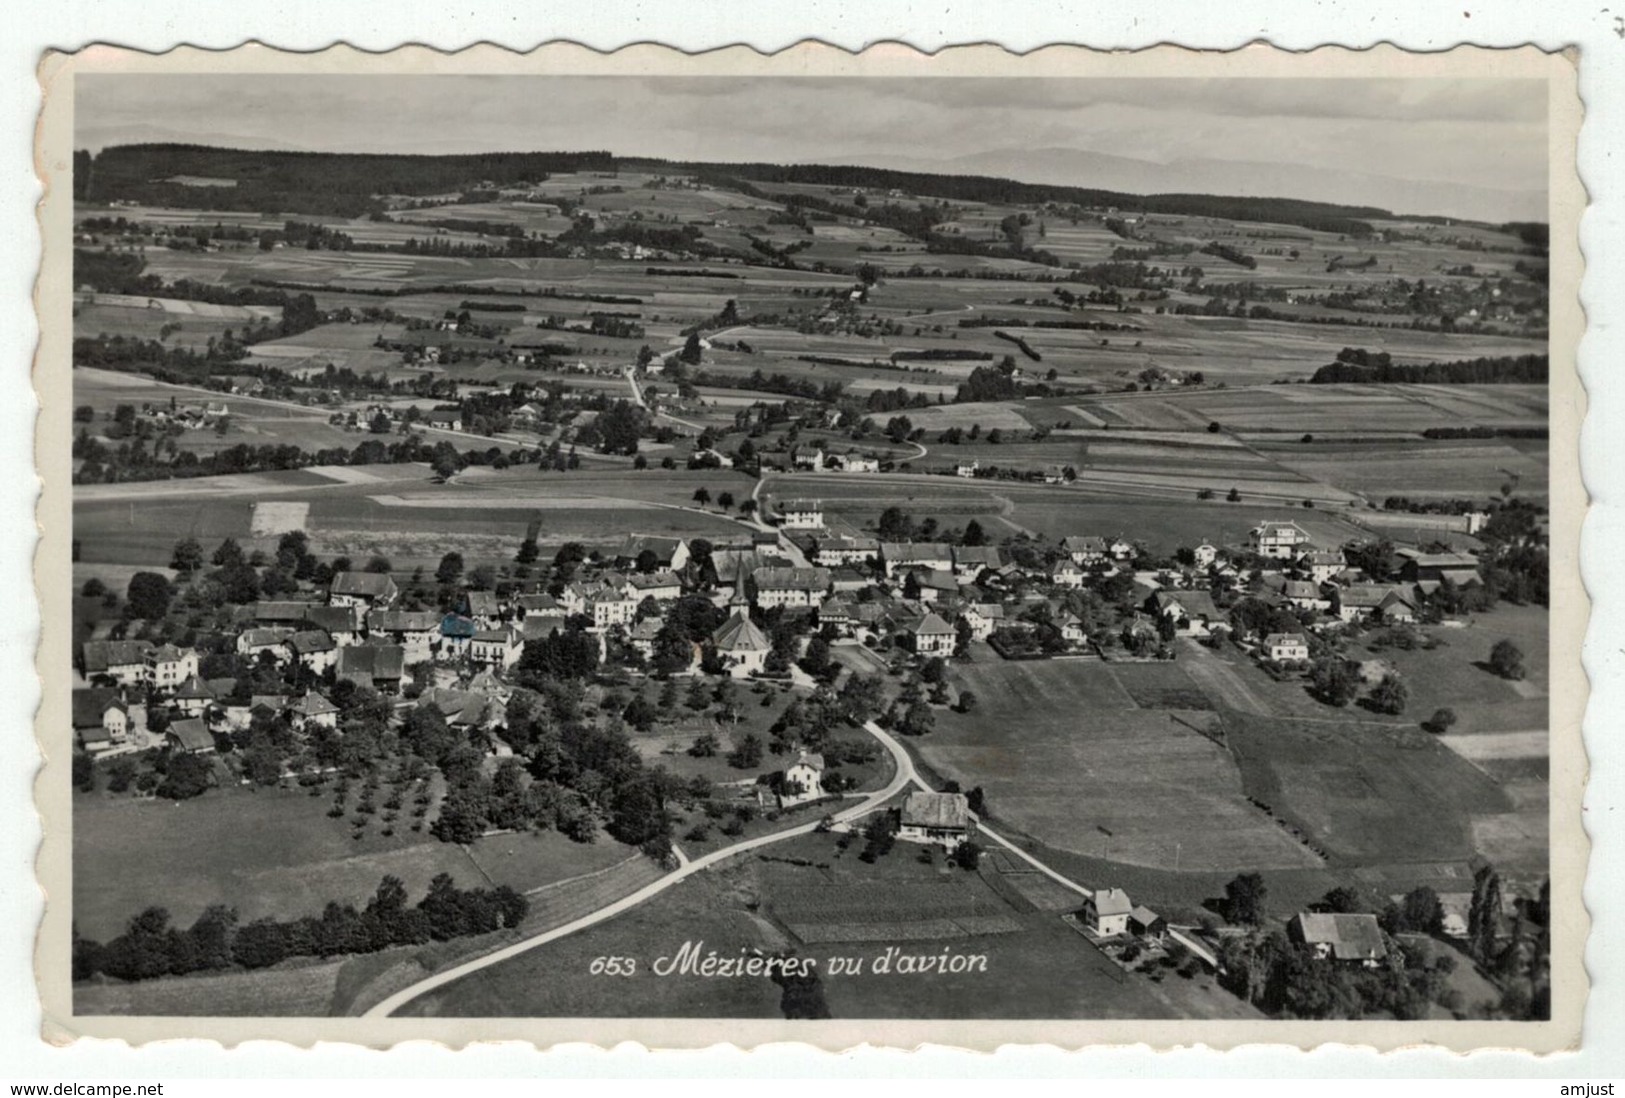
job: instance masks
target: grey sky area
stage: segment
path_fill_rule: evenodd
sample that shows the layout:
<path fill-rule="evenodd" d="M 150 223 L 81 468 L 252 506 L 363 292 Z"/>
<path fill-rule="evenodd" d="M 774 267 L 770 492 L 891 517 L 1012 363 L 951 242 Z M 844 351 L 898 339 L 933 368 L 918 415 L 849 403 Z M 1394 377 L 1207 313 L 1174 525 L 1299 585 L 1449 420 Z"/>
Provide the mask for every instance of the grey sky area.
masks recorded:
<path fill-rule="evenodd" d="M 403 76 L 86 76 L 75 89 L 81 147 L 148 141 L 178 141 L 260 148 L 409 153 L 605 149 L 620 155 L 703 160 L 850 163 L 914 170 L 997 175 L 1036 182 L 1102 187 L 1140 193 L 1180 191 L 1286 196 L 1373 205 L 1396 211 L 1497 220 L 1545 217 L 1547 167 L 1545 89 L 1541 82 L 1506 80 L 852 79 Z"/>

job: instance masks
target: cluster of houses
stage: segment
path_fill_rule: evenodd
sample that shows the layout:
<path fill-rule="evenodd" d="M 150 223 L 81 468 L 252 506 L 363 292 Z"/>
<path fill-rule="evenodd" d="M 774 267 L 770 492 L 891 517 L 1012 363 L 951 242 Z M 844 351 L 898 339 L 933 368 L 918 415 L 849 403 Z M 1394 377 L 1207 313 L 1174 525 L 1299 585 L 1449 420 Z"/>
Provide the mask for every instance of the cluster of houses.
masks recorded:
<path fill-rule="evenodd" d="M 782 526 L 755 534 L 747 543 L 711 546 L 705 585 L 685 539 L 629 533 L 616 551 L 588 563 L 574 580 L 553 593 L 464 590 L 451 613 L 400 607 L 400 589 L 388 573 L 340 571 L 320 601 L 259 601 L 239 607 L 234 650 L 242 658 L 300 672 L 285 677 L 293 682 L 346 681 L 397 698 L 412 681 L 452 718 L 488 729 L 501 726 L 504 674 L 518 662 L 527 643 L 579 622 L 607 658 L 611 640 L 652 659 L 669 609 L 685 595 L 703 594 L 728 616 L 703 645 L 695 644 L 691 672 L 699 668 L 706 647 L 715 654 L 715 669 L 739 679 L 765 674 L 773 644 L 760 622 L 764 611 L 785 615 L 828 636 L 901 649 L 923 658 L 951 656 L 966 642 L 1022 635 L 1048 620 L 1060 640 L 1050 653 L 1088 648 L 1094 639 L 1065 605 L 1065 592 L 1106 575 L 1133 578 L 1133 609 L 1119 621 L 1123 641 L 1134 653 L 1177 636 L 1204 637 L 1232 630 L 1211 592 L 1214 574 L 1228 575 L 1238 591 L 1290 612 L 1305 628 L 1239 638 L 1264 659 L 1292 665 L 1309 659 L 1308 631 L 1356 621 L 1408 622 L 1427 593 L 1447 581 L 1463 586 L 1478 582 L 1475 557 L 1399 549 L 1397 576 L 1375 581 L 1347 565 L 1341 551 L 1318 548 L 1295 522 L 1264 522 L 1253 530 L 1249 547 L 1262 564 L 1243 571 L 1213 544 L 1197 545 L 1178 574 L 1134 571 L 1140 550 L 1124 537 L 1068 536 L 1041 566 L 1015 564 L 997 547 L 914 541 L 894 542 L 829 528 L 817 500 L 776 503 Z M 84 644 L 79 665 L 89 689 L 75 693 L 73 711 L 78 739 L 92 753 L 131 748 L 135 705 L 157 703 L 171 711 L 170 742 L 187 750 L 211 750 L 209 731 L 248 717 L 223 703 L 235 684 L 201 679 L 197 651 L 144 641 L 98 640 Z M 284 699 L 284 714 L 299 722 L 330 719 L 325 698 Z M 447 693 L 440 686 L 449 680 L 465 683 Z M 471 692 L 464 679 L 484 684 Z"/>
<path fill-rule="evenodd" d="M 811 472 L 876 473 L 880 471 L 880 459 L 872 454 L 861 454 L 854 452 L 830 452 L 820 443 L 810 446 L 795 446 L 790 453 L 790 467 L 792 471 Z"/>

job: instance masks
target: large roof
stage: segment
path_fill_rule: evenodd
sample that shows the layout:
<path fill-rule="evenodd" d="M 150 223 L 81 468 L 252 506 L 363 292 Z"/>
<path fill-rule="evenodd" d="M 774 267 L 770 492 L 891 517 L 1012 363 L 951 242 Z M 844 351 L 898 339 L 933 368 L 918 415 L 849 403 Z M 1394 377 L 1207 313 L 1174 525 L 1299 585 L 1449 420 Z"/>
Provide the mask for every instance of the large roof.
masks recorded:
<path fill-rule="evenodd" d="M 798 590 L 822 593 L 830 588 L 830 573 L 828 569 L 819 567 L 800 568 L 792 567 L 766 567 L 756 569 L 751 576 L 758 590 Z"/>
<path fill-rule="evenodd" d="M 966 829 L 969 824 L 968 800 L 964 794 L 952 793 L 918 792 L 909 795 L 905 800 L 901 813 L 901 821 L 903 825 L 935 829 Z"/>
<path fill-rule="evenodd" d="M 380 598 L 392 596 L 397 590 L 396 584 L 388 574 L 364 572 L 347 572 L 335 574 L 330 587 L 330 593 L 369 598 Z"/>
<path fill-rule="evenodd" d="M 1376 916 L 1371 914 L 1301 913 L 1297 918 L 1304 943 L 1312 945 L 1326 945 L 1331 948 L 1333 956 L 1340 960 L 1375 960 L 1386 956 L 1386 948 Z"/>
<path fill-rule="evenodd" d="M 369 615 L 368 626 L 370 632 L 428 632 L 434 630 L 440 622 L 440 615 L 433 611 L 413 611 L 391 610 L 389 611 L 377 611 Z"/>
<path fill-rule="evenodd" d="M 904 562 L 919 562 L 939 560 L 952 561 L 953 549 L 947 543 L 929 542 L 904 542 L 902 543 L 882 543 L 881 548 L 882 554 L 886 560 L 893 563 Z"/>
<path fill-rule="evenodd" d="M 378 645 L 367 644 L 338 649 L 338 660 L 335 673 L 340 677 L 359 675 L 367 675 L 375 679 L 398 679 L 402 677 L 404 662 L 404 649 L 397 645 Z"/>
<path fill-rule="evenodd" d="M 152 646 L 149 642 L 137 640 L 119 641 L 90 641 L 83 646 L 84 668 L 87 674 L 103 672 L 112 667 L 129 666 L 143 664 Z"/>
<path fill-rule="evenodd" d="M 1093 901 L 1096 912 L 1099 916 L 1118 915 L 1128 915 L 1133 909 L 1133 905 L 1125 890 L 1118 888 L 1099 889 L 1094 893 Z"/>
<path fill-rule="evenodd" d="M 766 652 L 771 646 L 767 638 L 755 624 L 742 612 L 736 611 L 713 635 L 713 642 L 719 652 L 756 651 Z"/>
<path fill-rule="evenodd" d="M 190 751 L 198 751 L 212 749 L 215 745 L 213 737 L 203 720 L 199 718 L 176 720 L 169 725 L 168 734 L 178 740 L 183 749 Z"/>
<path fill-rule="evenodd" d="M 73 725 L 77 728 L 98 727 L 102 724 L 105 713 L 114 707 L 125 711 L 125 705 L 119 698 L 118 691 L 110 688 L 75 689 L 72 693 L 72 713 Z"/>

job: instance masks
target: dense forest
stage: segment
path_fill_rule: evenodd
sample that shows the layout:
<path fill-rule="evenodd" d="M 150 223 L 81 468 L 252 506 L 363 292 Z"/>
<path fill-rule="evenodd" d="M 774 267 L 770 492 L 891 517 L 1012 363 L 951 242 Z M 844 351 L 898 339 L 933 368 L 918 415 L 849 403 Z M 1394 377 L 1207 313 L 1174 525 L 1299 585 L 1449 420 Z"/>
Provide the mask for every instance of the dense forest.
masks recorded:
<path fill-rule="evenodd" d="M 422 195 L 457 191 L 477 180 L 502 186 L 543 181 L 553 172 L 614 170 L 614 159 L 606 152 L 541 152 L 431 156 L 396 154 L 348 154 L 247 150 L 176 144 L 145 144 L 109 147 L 93 157 L 82 152 L 75 155 L 74 198 L 85 201 L 132 200 L 147 204 L 228 210 L 361 216 L 381 209 L 375 194 Z M 235 186 L 191 186 L 165 181 L 181 175 L 234 180 Z"/>
<path fill-rule="evenodd" d="M 600 151 L 505 153 L 440 156 L 261 151 L 174 144 L 112 146 L 93 156 L 84 150 L 75 154 L 74 198 L 86 201 L 132 200 L 148 204 L 225 210 L 360 216 L 379 211 L 378 194 L 425 195 L 457 191 L 477 181 L 503 186 L 540 182 L 554 172 L 636 170 L 688 174 L 737 190 L 743 180 L 761 184 L 808 184 L 887 190 L 953 201 L 1026 204 L 1061 203 L 1092 207 L 1121 206 L 1153 214 L 1197 216 L 1288 224 L 1325 231 L 1367 236 L 1372 230 L 1366 219 L 1389 217 L 1388 210 L 1282 198 L 1173 194 L 1142 196 L 1088 188 L 1026 183 L 984 176 L 944 175 L 836 165 L 723 164 L 618 158 Z M 166 181 L 184 175 L 235 181 L 233 186 L 192 186 Z M 812 196 L 799 196 L 801 205 L 816 209 L 820 204 Z"/>
<path fill-rule="evenodd" d="M 1395 363 L 1387 352 L 1368 352 L 1362 349 L 1344 348 L 1335 362 L 1319 368 L 1310 379 L 1314 384 L 1367 383 L 1481 384 L 1547 383 L 1549 358 L 1542 354 L 1478 358 L 1444 363 L 1408 364 Z"/>

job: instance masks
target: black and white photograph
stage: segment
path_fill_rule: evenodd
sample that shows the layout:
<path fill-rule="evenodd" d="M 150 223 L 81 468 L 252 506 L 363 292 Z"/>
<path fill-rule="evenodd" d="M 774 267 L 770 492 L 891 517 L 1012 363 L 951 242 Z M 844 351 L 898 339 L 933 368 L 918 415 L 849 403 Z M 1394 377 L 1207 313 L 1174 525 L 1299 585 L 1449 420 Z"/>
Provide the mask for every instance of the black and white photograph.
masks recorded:
<path fill-rule="evenodd" d="M 56 482 L 63 498 L 56 643 L 42 648 L 66 894 L 55 895 L 62 1028 L 155 1019 L 296 1019 L 434 1028 L 449 1019 L 644 1019 L 805 1027 L 837 1022 L 1338 1024 L 1451 1042 L 1478 1022 L 1536 1030 L 1583 1001 L 1577 568 L 1576 443 L 1572 210 L 1554 218 L 1560 60 L 1535 52 L 1440 67 L 1312 64 L 1064 73 L 1009 61 L 991 75 L 807 74 L 792 65 L 607 71 L 397 71 L 85 61 L 72 75 L 71 164 L 59 174 L 62 278 Z"/>

